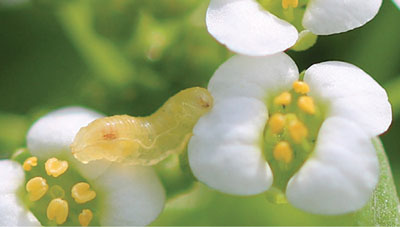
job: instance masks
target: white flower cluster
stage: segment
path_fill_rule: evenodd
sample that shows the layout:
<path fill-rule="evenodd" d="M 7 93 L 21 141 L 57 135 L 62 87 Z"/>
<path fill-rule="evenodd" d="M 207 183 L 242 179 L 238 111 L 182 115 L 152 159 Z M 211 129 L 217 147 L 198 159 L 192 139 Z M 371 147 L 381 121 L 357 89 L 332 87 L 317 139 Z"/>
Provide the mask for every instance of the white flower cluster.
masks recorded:
<path fill-rule="evenodd" d="M 275 1 L 282 5 L 272 5 L 271 0 L 211 0 L 206 15 L 207 28 L 211 35 L 238 55 L 232 57 L 220 66 L 210 80 L 208 88 L 214 100 L 213 108 L 198 121 L 188 146 L 189 163 L 192 171 L 199 181 L 219 191 L 236 195 L 252 195 L 272 190 L 279 191 L 294 206 L 312 213 L 333 215 L 354 211 L 363 207 L 370 197 L 378 181 L 379 173 L 377 156 L 371 139 L 386 131 L 392 120 L 391 106 L 385 91 L 372 77 L 354 65 L 342 62 L 332 61 L 315 64 L 300 74 L 296 65 L 290 57 L 282 52 L 294 46 L 302 32 L 310 32 L 317 35 L 326 35 L 343 32 L 362 26 L 375 17 L 383 0 L 289 0 Z M 79 205 L 88 203 L 95 207 L 100 206 L 100 211 L 85 209 L 75 217 L 84 227 L 93 219 L 98 225 L 148 225 L 162 212 L 165 201 L 164 188 L 152 167 L 122 165 L 105 161 L 95 161 L 84 165 L 73 158 L 69 147 L 79 129 L 103 115 L 87 109 L 71 107 L 51 112 L 37 121 L 30 129 L 27 136 L 27 148 L 33 157 L 26 159 L 23 165 L 11 160 L 0 160 L 0 226 L 41 225 L 40 220 L 30 208 L 42 211 L 53 224 L 67 224 L 68 206 L 74 206 L 72 196 Z M 302 29 L 275 15 L 277 7 L 284 13 L 299 9 Z M 69 169 L 79 176 L 81 182 L 73 182 L 72 190 L 55 184 L 58 177 L 66 175 Z M 48 175 L 28 178 L 30 169 L 40 165 Z M 54 197 L 47 207 L 35 207 L 35 201 L 47 195 Z M 29 208 L 18 196 L 21 187 L 29 193 Z M 93 202 L 97 195 L 99 202 Z"/>

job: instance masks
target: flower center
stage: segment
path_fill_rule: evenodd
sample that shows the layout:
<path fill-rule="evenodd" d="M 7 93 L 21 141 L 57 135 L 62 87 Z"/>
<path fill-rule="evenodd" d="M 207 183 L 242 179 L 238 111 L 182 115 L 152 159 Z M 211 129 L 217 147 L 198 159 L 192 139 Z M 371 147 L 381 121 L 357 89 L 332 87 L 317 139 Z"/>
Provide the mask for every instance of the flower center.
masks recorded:
<path fill-rule="evenodd" d="M 69 162 L 62 159 L 62 157 L 55 157 L 45 160 L 41 160 L 36 157 L 32 157 L 26 149 L 24 152 L 18 154 L 14 159 L 22 164 L 25 174 L 26 183 L 24 187 L 19 190 L 19 195 L 21 200 L 40 222 L 42 225 L 49 226 L 59 225 L 78 226 L 99 225 L 99 219 L 101 208 L 99 199 L 97 199 L 96 188 L 92 188 L 88 181 L 75 169 L 71 166 Z"/>
<path fill-rule="evenodd" d="M 272 170 L 274 177 L 273 188 L 274 193 L 278 192 L 282 194 L 285 192 L 287 184 L 290 179 L 299 169 L 313 151 L 318 134 L 320 128 L 324 119 L 323 106 L 317 104 L 313 98 L 307 95 L 310 90 L 309 86 L 304 81 L 296 81 L 293 85 L 293 89 L 289 91 L 285 91 L 272 98 L 268 103 L 268 108 L 270 116 L 265 128 L 264 135 L 264 154 Z"/>
<path fill-rule="evenodd" d="M 297 28 L 299 32 L 305 29 L 302 25 L 302 20 L 308 1 L 309 0 L 257 0 L 263 8 L 278 17 L 286 21 L 287 21 Z"/>

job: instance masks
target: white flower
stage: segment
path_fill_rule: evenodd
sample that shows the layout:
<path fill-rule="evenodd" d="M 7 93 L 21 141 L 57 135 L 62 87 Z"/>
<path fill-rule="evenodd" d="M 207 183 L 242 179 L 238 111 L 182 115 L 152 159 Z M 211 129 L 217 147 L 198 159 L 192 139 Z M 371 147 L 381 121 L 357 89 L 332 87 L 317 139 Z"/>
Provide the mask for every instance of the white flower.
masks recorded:
<path fill-rule="evenodd" d="M 40 225 L 39 221 L 44 225 L 66 224 L 75 225 L 90 222 L 97 225 L 146 225 L 153 221 L 163 209 L 165 198 L 164 189 L 158 177 L 151 167 L 131 166 L 123 166 L 104 161 L 96 161 L 86 165 L 79 162 L 72 157 L 69 146 L 78 130 L 92 121 L 102 116 L 95 112 L 80 107 L 70 107 L 58 110 L 48 114 L 37 121 L 30 129 L 27 136 L 27 143 L 28 149 L 32 156 L 37 158 L 37 161 L 25 162 L 22 166 L 16 162 L 9 160 L 0 160 L 0 225 L 16 226 L 23 225 Z M 62 205 L 51 207 L 51 202 L 59 197 Z M 33 183 L 28 187 L 28 183 L 35 177 L 39 177 L 41 184 Z M 90 185 L 89 189 L 85 188 L 80 182 Z M 62 161 L 66 161 L 67 168 L 64 168 Z M 56 160 L 53 164 L 49 164 L 50 160 Z M 42 188 L 45 193 L 40 195 Z M 87 208 L 86 214 L 82 211 Z M 30 187 L 30 193 L 26 192 Z M 78 216 L 82 213 L 82 217 Z M 52 221 L 48 219 L 56 219 Z"/>
<path fill-rule="evenodd" d="M 353 211 L 362 207 L 368 200 L 378 180 L 378 162 L 371 139 L 387 130 L 391 122 L 391 107 L 385 90 L 363 71 L 351 64 L 333 61 L 316 64 L 305 71 L 304 82 L 299 82 L 299 73 L 296 65 L 286 54 L 280 53 L 275 55 L 260 57 L 235 56 L 220 66 L 211 79 L 208 88 L 214 98 L 214 106 L 210 112 L 201 118 L 195 127 L 188 148 L 189 162 L 194 175 L 202 182 L 213 188 L 226 193 L 240 195 L 251 195 L 260 193 L 272 188 L 281 190 L 293 205 L 309 212 L 324 214 L 338 214 Z"/>
<path fill-rule="evenodd" d="M 304 30 L 308 30 L 317 35 L 326 35 L 344 32 L 362 26 L 373 18 L 377 13 L 383 0 L 272 0 L 258 0 L 264 2 L 271 10 L 267 11 L 255 0 L 211 0 L 206 15 L 206 22 L 208 30 L 213 37 L 233 51 L 240 54 L 252 56 L 262 56 L 277 53 L 285 50 L 293 46 L 298 38 L 298 32 Z M 288 17 L 291 22 L 278 18 L 273 12 L 281 14 L 280 17 Z M 288 9 L 283 9 L 283 5 L 288 5 Z M 297 31 L 296 27 L 302 30 Z"/>

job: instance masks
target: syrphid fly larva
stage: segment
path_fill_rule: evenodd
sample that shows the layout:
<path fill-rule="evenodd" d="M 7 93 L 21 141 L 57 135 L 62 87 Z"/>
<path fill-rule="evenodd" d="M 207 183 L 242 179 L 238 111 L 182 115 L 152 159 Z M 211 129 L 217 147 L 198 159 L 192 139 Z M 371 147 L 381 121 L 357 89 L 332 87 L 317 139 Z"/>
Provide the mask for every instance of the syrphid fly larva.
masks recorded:
<path fill-rule="evenodd" d="M 193 127 L 201 116 L 208 112 L 212 108 L 213 100 L 211 95 L 205 88 L 195 87 L 181 91 L 166 101 L 163 106 L 150 116 L 144 117 L 134 117 L 126 115 L 119 115 L 101 118 L 92 122 L 87 126 L 80 129 L 71 145 L 71 149 L 74 156 L 81 162 L 86 163 L 94 160 L 105 159 L 111 161 L 137 165 L 154 165 L 167 157 L 168 155 L 181 152 L 185 147 L 192 134 Z"/>

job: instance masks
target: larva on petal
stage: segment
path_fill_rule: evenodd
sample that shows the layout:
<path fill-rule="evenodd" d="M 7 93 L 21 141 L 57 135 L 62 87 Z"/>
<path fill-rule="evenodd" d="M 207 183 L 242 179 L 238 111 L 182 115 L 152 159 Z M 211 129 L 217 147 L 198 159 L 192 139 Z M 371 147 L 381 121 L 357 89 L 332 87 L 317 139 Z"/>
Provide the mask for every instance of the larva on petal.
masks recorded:
<path fill-rule="evenodd" d="M 126 115 L 119 115 L 101 118 L 92 122 L 87 126 L 80 129 L 70 147 L 75 158 L 84 163 L 96 160 L 102 159 L 136 165 L 153 165 L 161 161 L 171 154 L 181 152 L 185 147 L 192 134 L 192 130 L 199 118 L 211 109 L 213 102 L 212 96 L 205 88 L 195 87 L 181 91 L 166 101 L 163 106 L 150 116 L 144 117 L 134 117 Z"/>

